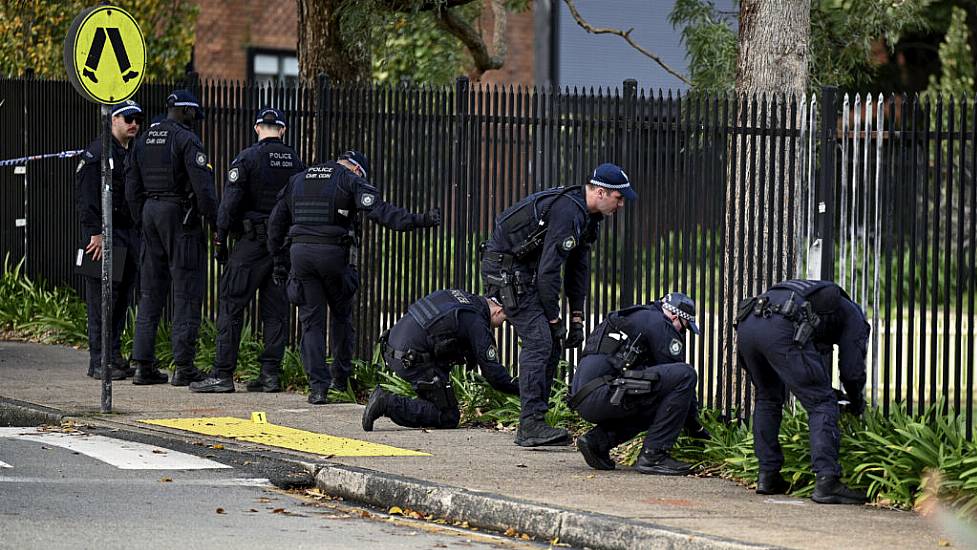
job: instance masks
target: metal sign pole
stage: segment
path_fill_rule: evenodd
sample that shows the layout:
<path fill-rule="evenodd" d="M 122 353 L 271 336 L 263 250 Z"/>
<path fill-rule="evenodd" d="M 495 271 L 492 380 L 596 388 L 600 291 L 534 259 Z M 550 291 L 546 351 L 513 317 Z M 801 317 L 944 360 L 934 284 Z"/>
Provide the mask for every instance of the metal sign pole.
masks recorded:
<path fill-rule="evenodd" d="M 102 355 L 101 359 L 102 375 L 101 413 L 109 413 L 112 409 L 112 397 L 111 360 L 113 355 L 112 344 L 112 334 L 113 258 L 112 249 L 113 245 L 112 232 L 113 205 L 112 192 L 112 123 L 111 106 L 103 103 L 100 108 L 103 128 L 101 143 L 101 197 L 103 226 L 102 231 L 101 309 L 101 345 Z"/>

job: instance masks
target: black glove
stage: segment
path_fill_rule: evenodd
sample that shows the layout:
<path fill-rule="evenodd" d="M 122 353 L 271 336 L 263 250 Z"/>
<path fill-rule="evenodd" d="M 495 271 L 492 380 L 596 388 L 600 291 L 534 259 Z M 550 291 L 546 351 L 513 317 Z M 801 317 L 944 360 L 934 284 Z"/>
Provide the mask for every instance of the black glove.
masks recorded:
<path fill-rule="evenodd" d="M 284 286 L 287 282 L 289 272 L 288 268 L 285 264 L 281 263 L 277 263 L 274 265 L 272 277 L 273 283 L 277 286 Z"/>
<path fill-rule="evenodd" d="M 434 207 L 422 215 L 422 220 L 421 225 L 424 227 L 438 227 L 441 223 L 441 212 L 439 207 Z"/>
<path fill-rule="evenodd" d="M 216 261 L 220 264 L 226 264 L 228 260 L 228 249 L 226 241 L 219 241 L 215 239 L 213 244 L 214 246 L 213 256 Z"/>
<path fill-rule="evenodd" d="M 549 324 L 553 345 L 555 349 L 563 349 L 566 341 L 566 332 L 561 318 L 554 323 Z"/>
<path fill-rule="evenodd" d="M 843 411 L 856 416 L 861 416 L 864 412 L 866 408 L 866 402 L 863 394 L 861 392 L 849 395 L 849 404 Z"/>
<path fill-rule="evenodd" d="M 576 348 L 582 344 L 584 340 L 584 324 L 582 320 L 571 320 L 570 327 L 565 343 L 566 349 L 572 349 Z"/>
<path fill-rule="evenodd" d="M 510 382 L 501 384 L 497 389 L 502 392 L 508 394 L 520 396 L 519 383 L 518 377 L 514 377 Z"/>

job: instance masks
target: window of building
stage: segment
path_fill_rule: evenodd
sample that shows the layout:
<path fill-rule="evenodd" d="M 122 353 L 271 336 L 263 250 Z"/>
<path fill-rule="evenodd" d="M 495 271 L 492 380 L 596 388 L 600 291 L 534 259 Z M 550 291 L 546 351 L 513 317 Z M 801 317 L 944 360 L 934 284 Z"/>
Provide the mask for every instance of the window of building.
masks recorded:
<path fill-rule="evenodd" d="M 298 81 L 299 71 L 296 52 L 287 50 L 268 50 L 252 49 L 249 53 L 249 79 L 260 82 L 276 82 L 293 83 Z"/>

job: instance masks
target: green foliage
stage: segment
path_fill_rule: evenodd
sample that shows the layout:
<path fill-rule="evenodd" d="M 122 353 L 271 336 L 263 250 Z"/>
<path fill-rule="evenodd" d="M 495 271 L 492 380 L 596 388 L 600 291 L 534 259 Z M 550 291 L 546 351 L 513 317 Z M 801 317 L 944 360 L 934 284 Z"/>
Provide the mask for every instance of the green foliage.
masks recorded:
<path fill-rule="evenodd" d="M 6 333 L 44 343 L 60 343 L 78 346 L 87 344 L 87 313 L 85 305 L 72 289 L 64 288 L 49 289 L 43 281 L 33 281 L 23 273 L 23 260 L 12 266 L 8 255 L 4 257 L 2 277 L 0 275 L 0 333 Z"/>
<path fill-rule="evenodd" d="M 64 78 L 63 55 L 63 41 L 72 21 L 77 14 L 97 3 L 86 0 L 67 0 L 56 2 L 48 0 L 7 0 L 0 3 L 0 75 L 23 77 L 27 68 L 32 68 L 37 76 L 52 78 Z M 145 37 L 148 61 L 145 77 L 154 80 L 173 79 L 181 77 L 190 58 L 199 7 L 194 2 L 187 0 L 118 0 L 115 4 L 131 13 L 137 21 Z"/>
<path fill-rule="evenodd" d="M 809 56 L 810 88 L 817 89 L 824 84 L 848 88 L 868 85 L 875 73 L 874 53 L 879 41 L 886 47 L 893 48 L 904 34 L 929 29 L 932 25 L 929 9 L 934 0 L 812 0 Z M 735 86 L 735 72 L 738 49 L 735 31 L 736 13 L 719 11 L 712 0 L 677 0 L 669 17 L 672 26 L 682 29 L 682 40 L 685 44 L 694 90 L 707 92 L 732 90 Z"/>
<path fill-rule="evenodd" d="M 953 7 L 950 25 L 944 39 L 939 48 L 939 54 L 941 69 L 940 75 L 930 75 L 929 85 L 926 91 L 922 94 L 925 99 L 934 100 L 941 96 L 948 96 L 958 98 L 966 98 L 975 92 L 975 73 L 973 57 L 969 42 L 970 35 L 966 20 L 967 16 L 966 11 L 958 7 Z"/>
<path fill-rule="evenodd" d="M 452 83 L 453 79 L 464 72 L 467 65 L 471 63 L 470 57 L 462 44 L 453 36 L 440 29 L 434 16 L 429 12 L 421 12 L 414 14 L 388 14 L 380 19 L 383 23 L 375 31 L 378 37 L 372 56 L 373 74 L 375 82 L 396 84 L 405 81 L 410 81 L 438 86 Z"/>
<path fill-rule="evenodd" d="M 669 23 L 676 28 L 681 28 L 682 42 L 686 45 L 690 77 L 694 91 L 706 93 L 730 91 L 734 88 L 736 74 L 736 62 L 738 49 L 737 36 L 732 27 L 736 20 L 736 12 L 723 12 L 717 9 L 712 0 L 676 0 L 673 9 L 669 15 Z"/>

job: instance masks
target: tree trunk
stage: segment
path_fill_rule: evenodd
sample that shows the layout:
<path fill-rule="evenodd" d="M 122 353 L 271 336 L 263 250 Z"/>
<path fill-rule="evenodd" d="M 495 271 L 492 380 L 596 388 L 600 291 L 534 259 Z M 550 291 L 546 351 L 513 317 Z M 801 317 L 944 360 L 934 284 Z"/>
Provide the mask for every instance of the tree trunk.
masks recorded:
<path fill-rule="evenodd" d="M 334 82 L 368 82 L 371 77 L 370 55 L 367 46 L 361 42 L 348 42 L 343 38 L 340 27 L 341 6 L 344 0 L 296 0 L 298 11 L 298 56 L 301 79 L 312 82 L 321 72 L 325 74 Z"/>
<path fill-rule="evenodd" d="M 783 161 L 790 167 L 790 155 L 797 155 L 802 144 L 796 140 L 789 142 L 782 137 L 753 137 L 749 131 L 734 132 L 735 157 L 728 155 L 723 283 L 725 323 L 723 337 L 723 366 L 717 386 L 717 402 L 724 402 L 726 381 L 740 379 L 737 374 L 735 337 L 732 325 L 740 299 L 758 294 L 775 282 L 767 279 L 793 277 L 794 238 L 787 234 L 787 221 L 794 213 L 788 208 L 794 189 L 786 189 L 782 176 L 798 183 L 803 170 L 802 163 L 796 160 L 794 178 L 782 175 L 778 150 L 787 147 Z M 808 83 L 808 49 L 810 37 L 810 0 L 740 0 L 736 93 L 741 102 L 740 113 L 732 126 L 748 127 L 754 124 L 760 128 L 798 126 L 797 122 L 780 118 L 780 105 L 787 101 L 787 119 L 792 98 L 799 102 L 797 117 L 801 116 L 799 105 Z M 744 382 L 740 387 L 731 387 L 731 407 L 742 402 L 748 383 Z M 769 219 L 766 189 L 780 189 L 779 195 L 775 192 L 774 219 Z M 773 258 L 767 251 L 771 239 L 776 239 Z M 767 107 L 765 112 L 759 109 L 765 99 Z M 743 109 L 749 109 L 746 117 L 742 117 Z"/>

